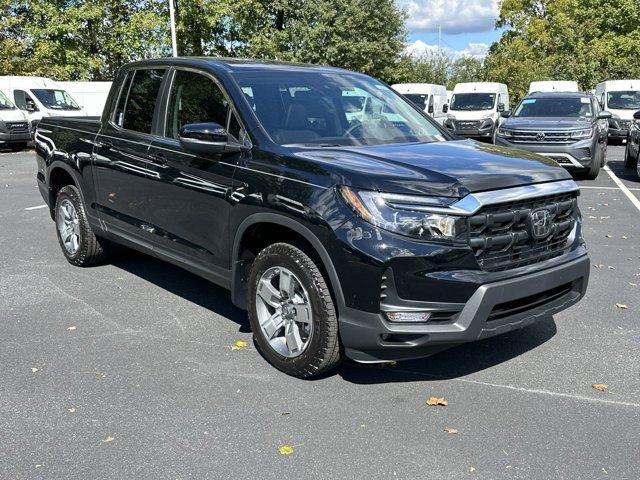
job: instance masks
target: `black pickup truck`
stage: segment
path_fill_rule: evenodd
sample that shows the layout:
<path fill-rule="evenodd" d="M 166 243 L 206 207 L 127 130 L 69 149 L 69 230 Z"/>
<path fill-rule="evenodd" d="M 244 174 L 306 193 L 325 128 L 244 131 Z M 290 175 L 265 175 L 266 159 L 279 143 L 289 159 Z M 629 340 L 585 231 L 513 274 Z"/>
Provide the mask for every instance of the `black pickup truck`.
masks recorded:
<path fill-rule="evenodd" d="M 507 332 L 571 306 L 586 293 L 590 265 L 582 237 L 577 186 L 565 170 L 546 157 L 466 140 L 456 140 L 403 97 L 372 77 L 334 68 L 294 64 L 207 58 L 172 58 L 126 64 L 115 79 L 101 119 L 47 118 L 40 123 L 35 136 L 39 187 L 54 220 L 62 251 L 72 265 L 87 266 L 103 261 L 111 241 L 160 257 L 230 290 L 234 305 L 247 309 L 257 347 L 274 366 L 293 376 L 310 377 L 331 369 L 346 356 L 360 362 L 380 362 L 428 356 L 445 348 Z"/>

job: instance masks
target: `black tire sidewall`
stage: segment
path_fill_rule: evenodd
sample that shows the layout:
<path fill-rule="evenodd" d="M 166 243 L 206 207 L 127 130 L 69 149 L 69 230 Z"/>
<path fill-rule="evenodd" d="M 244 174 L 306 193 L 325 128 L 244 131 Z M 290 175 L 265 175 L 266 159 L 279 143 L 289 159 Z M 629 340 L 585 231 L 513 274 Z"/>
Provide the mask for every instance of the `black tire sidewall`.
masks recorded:
<path fill-rule="evenodd" d="M 269 249 L 268 253 L 259 255 L 254 262 L 249 279 L 248 296 L 249 316 L 255 341 L 262 355 L 277 368 L 289 374 L 299 376 L 298 371 L 307 370 L 309 365 L 317 362 L 323 356 L 330 327 L 328 322 L 336 321 L 335 309 L 331 300 L 327 302 L 314 275 L 320 274 L 318 269 L 314 272 L 302 266 L 307 262 L 314 262 L 299 249 L 287 244 L 276 244 L 280 249 Z M 293 272 L 300 281 L 308 294 L 313 316 L 313 330 L 310 342 L 299 356 L 291 358 L 285 357 L 275 351 L 264 336 L 258 321 L 255 298 L 258 280 L 267 269 L 275 266 L 284 267 Z M 285 255 L 277 250 L 291 249 L 291 255 Z"/>
<path fill-rule="evenodd" d="M 83 265 L 89 254 L 89 236 L 93 234 L 86 217 L 84 206 L 77 188 L 71 185 L 68 185 L 60 189 L 56 198 L 55 213 L 56 234 L 63 253 L 69 262 L 75 265 Z M 72 203 L 76 210 L 78 217 L 80 229 L 79 248 L 74 254 L 69 254 L 65 247 L 58 228 L 59 206 L 64 199 L 68 199 Z"/>

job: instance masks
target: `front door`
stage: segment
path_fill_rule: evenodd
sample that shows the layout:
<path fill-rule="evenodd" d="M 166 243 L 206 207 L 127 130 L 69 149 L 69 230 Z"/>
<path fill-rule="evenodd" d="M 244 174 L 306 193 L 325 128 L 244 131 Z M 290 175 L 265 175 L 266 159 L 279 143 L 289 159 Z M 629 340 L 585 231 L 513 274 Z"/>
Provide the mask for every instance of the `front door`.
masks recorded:
<path fill-rule="evenodd" d="M 97 137 L 93 158 L 96 175 L 96 208 L 107 229 L 133 241 L 152 247 L 154 235 L 150 217 L 154 207 L 151 201 L 155 184 L 151 160 L 148 156 L 157 101 L 160 95 L 163 78 L 166 70 L 149 68 L 128 71 L 114 110 Z"/>
<path fill-rule="evenodd" d="M 226 96 L 213 77 L 189 70 L 175 69 L 167 99 L 164 128 L 158 130 L 148 154 L 153 161 L 154 185 L 151 200 L 154 206 L 152 217 L 153 224 L 163 233 L 158 237 L 159 250 L 166 255 L 176 257 L 187 263 L 206 268 L 209 272 L 222 274 L 230 268 L 229 223 L 230 199 L 234 186 L 233 173 L 240 154 L 196 155 L 184 149 L 178 140 L 181 126 L 194 123 L 214 122 L 226 128 L 233 137 L 240 137 L 241 128 Z M 241 141 L 235 138 L 231 141 Z"/>

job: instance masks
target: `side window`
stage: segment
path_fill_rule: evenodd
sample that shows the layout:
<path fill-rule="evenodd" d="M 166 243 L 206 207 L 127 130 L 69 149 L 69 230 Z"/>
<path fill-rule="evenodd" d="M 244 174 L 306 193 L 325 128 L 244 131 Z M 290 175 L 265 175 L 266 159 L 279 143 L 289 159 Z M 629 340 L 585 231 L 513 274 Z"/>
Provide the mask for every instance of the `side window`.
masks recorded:
<path fill-rule="evenodd" d="M 118 126 L 123 127 L 124 119 L 124 114 L 126 107 L 127 98 L 128 96 L 132 78 L 133 78 L 134 72 L 130 71 L 127 74 L 124 80 L 114 115 L 113 120 Z"/>
<path fill-rule="evenodd" d="M 27 105 L 28 103 L 32 104 L 36 111 L 38 110 L 35 103 L 29 94 L 22 90 L 14 90 L 14 102 L 19 109 L 23 110 L 27 110 Z"/>
<path fill-rule="evenodd" d="M 144 133 L 151 133 L 152 123 L 155 106 L 165 70 L 159 69 L 141 69 L 135 71 L 131 83 L 125 103 L 124 113 L 121 126 L 126 129 Z"/>
<path fill-rule="evenodd" d="M 187 124 L 213 122 L 227 128 L 227 119 L 230 108 L 226 99 L 219 87 L 209 78 L 201 74 L 189 71 L 177 70 L 174 79 L 169 98 L 165 135 L 171 138 L 178 138 L 181 127 Z M 239 136 L 239 123 L 235 132 L 231 132 L 237 139 L 236 132 Z"/>

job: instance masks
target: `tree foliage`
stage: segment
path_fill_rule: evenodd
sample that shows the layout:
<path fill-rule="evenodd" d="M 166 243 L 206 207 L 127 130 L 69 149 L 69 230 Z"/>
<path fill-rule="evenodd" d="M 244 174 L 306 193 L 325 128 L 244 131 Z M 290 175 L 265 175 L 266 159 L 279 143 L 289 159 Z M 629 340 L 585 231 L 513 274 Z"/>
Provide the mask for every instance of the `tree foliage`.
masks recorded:
<path fill-rule="evenodd" d="M 519 99 L 526 93 L 529 83 L 534 80 L 568 79 L 577 80 L 583 88 L 590 89 L 603 80 L 617 78 L 640 78 L 640 63 L 636 61 L 640 44 L 640 2 L 636 0 L 609 0 L 605 2 L 598 0 L 503 0 L 496 27 L 508 28 L 500 40 L 492 45 L 485 63 L 487 78 L 508 83 L 512 94 Z"/>

